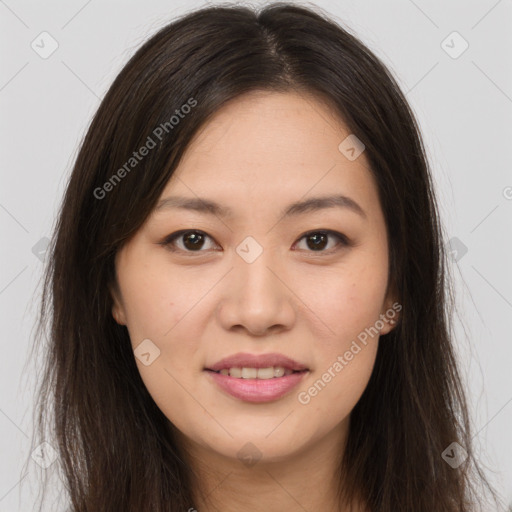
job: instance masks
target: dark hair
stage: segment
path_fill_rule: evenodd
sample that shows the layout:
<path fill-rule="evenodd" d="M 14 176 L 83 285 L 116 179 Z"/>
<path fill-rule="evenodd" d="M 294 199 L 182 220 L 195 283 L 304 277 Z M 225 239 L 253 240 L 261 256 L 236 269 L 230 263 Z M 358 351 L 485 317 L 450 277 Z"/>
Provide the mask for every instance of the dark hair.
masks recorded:
<path fill-rule="evenodd" d="M 96 113 L 79 150 L 58 217 L 45 276 L 39 329 L 49 322 L 48 341 L 44 348 L 44 374 L 38 396 L 37 428 L 43 438 L 49 425 L 58 451 L 73 511 L 185 511 L 193 504 L 191 471 L 168 427 L 168 421 L 149 394 L 138 372 L 127 329 L 113 320 L 111 288 L 116 286 L 114 258 L 116 254 L 144 223 L 195 133 L 223 104 L 247 92 L 257 90 L 308 93 L 325 102 L 365 145 L 365 154 L 376 182 L 389 236 L 389 276 L 403 309 L 397 326 L 382 338 L 369 384 L 351 414 L 349 439 L 340 472 L 347 504 L 360 494 L 373 512 L 459 512 L 477 509 L 476 481 L 483 482 L 497 499 L 478 464 L 472 447 L 467 404 L 451 341 L 451 291 L 442 231 L 427 160 L 417 123 L 396 81 L 381 61 L 352 34 L 320 11 L 294 5 L 278 3 L 257 10 L 247 7 L 210 7 L 191 12 L 161 29 L 135 53 L 114 81 Z M 455 470 L 443 460 L 441 453 L 455 440 L 469 453 L 465 462 Z M 151 141 L 156 146 L 142 159 L 130 162 L 134 152 Z"/>

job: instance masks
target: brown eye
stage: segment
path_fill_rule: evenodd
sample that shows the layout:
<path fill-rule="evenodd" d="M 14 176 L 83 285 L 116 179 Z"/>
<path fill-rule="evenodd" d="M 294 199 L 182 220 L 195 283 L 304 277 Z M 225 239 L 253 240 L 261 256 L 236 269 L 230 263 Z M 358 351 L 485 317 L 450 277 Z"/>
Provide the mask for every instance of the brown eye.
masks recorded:
<path fill-rule="evenodd" d="M 211 240 L 211 237 L 200 231 L 192 230 L 186 231 L 179 231 L 168 236 L 162 243 L 162 245 L 166 246 L 172 251 L 176 251 L 180 250 L 186 252 L 201 252 L 204 247 L 206 238 Z M 181 242 L 180 246 L 175 247 L 175 242 Z"/>
<path fill-rule="evenodd" d="M 206 240 L 213 240 L 210 236 L 201 231 L 195 230 L 183 230 L 171 234 L 164 239 L 161 244 L 173 252 L 196 253 L 205 252 L 214 246 L 208 247 L 206 243 L 206 250 L 205 246 Z M 306 252 L 313 252 L 329 254 L 336 251 L 345 246 L 350 246 L 350 241 L 345 235 L 331 230 L 323 230 L 319 231 L 313 231 L 305 234 L 299 240 L 306 240 Z M 337 240 L 337 243 L 331 243 L 332 240 Z"/>
<path fill-rule="evenodd" d="M 343 234 L 328 230 L 323 230 L 321 231 L 315 231 L 307 233 L 301 237 L 301 240 L 305 239 L 307 248 L 311 252 L 323 252 L 330 253 L 332 249 L 336 250 L 340 246 L 345 246 L 349 245 L 349 239 Z M 330 237 L 338 240 L 338 244 L 330 247 L 326 250 L 324 249 L 328 246 Z"/>

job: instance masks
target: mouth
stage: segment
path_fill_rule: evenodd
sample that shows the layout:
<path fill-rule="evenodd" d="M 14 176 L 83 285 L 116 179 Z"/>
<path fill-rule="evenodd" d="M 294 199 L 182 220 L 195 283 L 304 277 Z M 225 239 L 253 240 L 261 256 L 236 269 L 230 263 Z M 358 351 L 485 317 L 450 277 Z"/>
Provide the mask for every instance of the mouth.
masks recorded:
<path fill-rule="evenodd" d="M 284 377 L 292 374 L 303 373 L 307 372 L 307 369 L 301 370 L 293 370 L 280 366 L 271 366 L 265 368 L 243 367 L 236 367 L 226 368 L 217 371 L 207 368 L 204 370 L 217 374 L 239 379 L 249 379 L 266 380 Z"/>
<path fill-rule="evenodd" d="M 235 368 L 235 374 L 238 369 L 247 376 L 235 377 L 220 371 L 216 371 L 208 370 L 205 372 L 216 389 L 231 397 L 244 402 L 261 403 L 276 401 L 288 395 L 302 380 L 309 372 L 308 370 L 292 371 L 281 376 L 265 378 L 252 377 L 255 371 L 262 371 L 269 372 L 263 374 L 264 377 L 270 374 L 275 368 L 265 368 L 261 369 L 249 368 Z"/>
<path fill-rule="evenodd" d="M 239 400 L 250 402 L 268 402 L 276 400 L 288 394 L 310 371 L 306 366 L 283 355 L 274 353 L 258 355 L 240 353 L 223 359 L 215 364 L 204 369 L 218 389 Z"/>
<path fill-rule="evenodd" d="M 207 366 L 205 370 L 217 372 L 237 378 L 256 378 L 267 379 L 275 377 L 281 377 L 287 374 L 308 370 L 307 366 L 298 362 L 291 358 L 279 353 L 256 354 L 244 353 L 238 353 L 224 358 L 212 365 Z"/>

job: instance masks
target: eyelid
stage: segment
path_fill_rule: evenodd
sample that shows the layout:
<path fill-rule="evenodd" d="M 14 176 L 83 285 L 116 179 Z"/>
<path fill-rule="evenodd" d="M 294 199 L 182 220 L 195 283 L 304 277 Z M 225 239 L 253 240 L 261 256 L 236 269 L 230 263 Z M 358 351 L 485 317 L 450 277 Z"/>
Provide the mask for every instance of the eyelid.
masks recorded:
<path fill-rule="evenodd" d="M 200 254 L 208 251 L 201 250 L 195 251 L 188 251 L 176 248 L 172 248 L 172 243 L 183 235 L 189 233 L 195 233 L 200 234 L 214 241 L 213 237 L 212 237 L 203 231 L 198 229 L 184 229 L 172 233 L 164 238 L 159 244 L 162 245 L 172 252 L 181 252 L 189 255 Z"/>
<path fill-rule="evenodd" d="M 327 255 L 338 251 L 343 247 L 350 247 L 354 245 L 352 240 L 342 233 L 332 230 L 319 228 L 307 232 L 298 237 L 297 241 L 294 245 L 311 234 L 324 234 L 338 239 L 338 244 L 331 249 L 318 251 L 305 251 L 313 255 Z M 203 250 L 193 251 L 171 248 L 174 241 L 178 239 L 181 236 L 188 233 L 195 233 L 200 234 L 212 240 L 215 240 L 204 231 L 197 229 L 184 229 L 172 233 L 164 238 L 159 244 L 165 247 L 172 252 L 181 252 L 190 255 L 198 255 L 207 251 Z"/>
<path fill-rule="evenodd" d="M 317 229 L 311 230 L 303 234 L 297 239 L 297 243 L 311 235 L 316 234 L 322 234 L 327 235 L 338 240 L 338 242 L 335 247 L 325 250 L 318 251 L 308 250 L 304 251 L 310 256 L 323 255 L 329 255 L 338 252 L 341 248 L 345 247 L 349 247 L 353 245 L 352 241 L 348 237 L 342 233 L 332 230 L 319 228 L 321 229 Z"/>

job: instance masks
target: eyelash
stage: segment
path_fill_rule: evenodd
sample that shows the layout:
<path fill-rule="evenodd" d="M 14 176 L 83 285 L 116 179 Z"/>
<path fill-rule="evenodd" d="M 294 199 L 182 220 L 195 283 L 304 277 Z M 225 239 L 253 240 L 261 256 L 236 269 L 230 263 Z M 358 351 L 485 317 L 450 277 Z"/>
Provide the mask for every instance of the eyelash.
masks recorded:
<path fill-rule="evenodd" d="M 353 245 L 346 235 L 332 230 L 325 230 L 321 229 L 307 232 L 298 239 L 299 241 L 313 234 L 320 234 L 332 236 L 338 239 L 338 243 L 336 247 L 327 250 L 313 251 L 305 251 L 314 254 L 321 254 L 330 255 L 344 247 L 348 247 Z M 193 251 L 175 248 L 172 245 L 178 238 L 186 234 L 192 233 L 204 235 L 204 236 L 213 240 L 208 234 L 200 230 L 181 230 L 167 236 L 160 244 L 172 252 L 182 252 L 191 255 L 199 254 L 208 251 L 203 250 Z"/>

